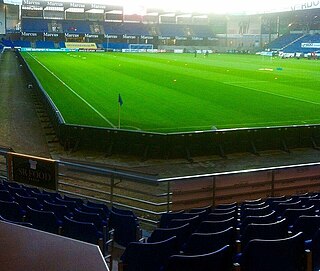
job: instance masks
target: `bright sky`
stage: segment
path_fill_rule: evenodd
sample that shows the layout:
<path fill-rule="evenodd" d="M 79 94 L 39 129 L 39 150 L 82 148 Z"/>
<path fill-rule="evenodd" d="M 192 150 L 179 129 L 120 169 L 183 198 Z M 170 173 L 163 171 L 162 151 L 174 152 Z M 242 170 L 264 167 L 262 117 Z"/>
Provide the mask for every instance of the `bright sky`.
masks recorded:
<path fill-rule="evenodd" d="M 257 0 L 195 0 L 197 1 L 191 0 L 96 0 L 95 2 L 103 3 L 105 4 L 110 3 L 119 4 L 127 8 L 127 10 L 131 9 L 139 11 L 139 10 L 143 10 L 143 7 L 152 8 L 161 8 L 165 10 L 172 11 L 194 12 L 217 13 L 250 13 L 270 11 L 290 10 L 293 5 L 305 1 L 291 0 L 263 0 L 265 1 Z M 87 2 L 91 0 L 80 0 Z"/>
<path fill-rule="evenodd" d="M 225 0 L 53 0 L 51 1 L 74 2 L 95 3 L 117 5 L 125 6 L 125 13 L 139 13 L 143 15 L 145 8 L 158 8 L 167 11 L 198 12 L 207 13 L 233 14 L 242 13 L 249 14 L 279 11 L 288 11 L 296 4 L 301 4 L 312 1 L 300 0 Z M 4 0 L 5 2 L 12 3 L 21 3 L 23 0 Z"/>

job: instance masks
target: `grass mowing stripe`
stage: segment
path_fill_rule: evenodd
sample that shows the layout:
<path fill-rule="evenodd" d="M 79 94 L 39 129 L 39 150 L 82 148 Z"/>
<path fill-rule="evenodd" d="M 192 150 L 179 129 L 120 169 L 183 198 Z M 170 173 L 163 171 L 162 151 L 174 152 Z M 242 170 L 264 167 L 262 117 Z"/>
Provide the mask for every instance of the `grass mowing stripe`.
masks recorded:
<path fill-rule="evenodd" d="M 276 96 L 289 99 L 295 100 L 301 102 L 308 103 L 316 105 L 320 105 L 320 103 L 306 100 L 301 99 L 290 96 L 279 94 L 274 93 L 266 91 L 259 89 L 254 88 L 245 86 L 240 86 L 242 85 L 238 84 L 229 83 L 226 82 L 224 83 L 232 86 L 239 87 L 251 90 L 258 92 L 260 92 Z"/>
<path fill-rule="evenodd" d="M 27 54 L 30 56 L 39 64 L 45 69 L 52 75 L 67 88 L 76 96 L 81 100 L 89 107 L 95 112 L 110 125 L 114 128 L 116 128 L 116 126 L 112 123 L 105 117 L 95 108 L 82 97 L 75 91 L 62 80 L 49 69 L 42 63 L 32 55 L 29 53 Z"/>

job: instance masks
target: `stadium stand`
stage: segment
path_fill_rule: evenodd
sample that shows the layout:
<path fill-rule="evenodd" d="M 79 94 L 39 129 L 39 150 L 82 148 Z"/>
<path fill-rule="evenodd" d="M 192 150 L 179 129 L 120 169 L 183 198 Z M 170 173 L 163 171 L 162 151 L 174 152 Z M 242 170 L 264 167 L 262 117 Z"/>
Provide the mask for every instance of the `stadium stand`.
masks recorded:
<path fill-rule="evenodd" d="M 316 251 L 315 238 L 319 222 L 318 216 L 319 208 L 311 203 L 320 198 L 319 194 L 313 193 L 253 200 L 236 203 L 195 208 L 189 210 L 163 214 L 159 220 L 160 227 L 151 231 L 149 236 L 140 240 L 141 233 L 135 213 L 129 210 L 112 206 L 111 211 L 107 205 L 82 198 L 30 187 L 13 182 L 2 181 L 0 186 L 2 197 L 10 201 L 0 201 L 0 219 L 21 225 L 69 237 L 98 245 L 105 256 L 109 257 L 111 252 L 109 246 L 113 240 L 118 244 L 124 253 L 119 264 L 120 270 L 139 270 L 136 265 L 141 266 L 141 262 L 145 262 L 144 270 L 169 270 L 179 262 L 179 265 L 193 265 L 188 261 L 194 261 L 205 270 L 211 266 L 212 259 L 208 262 L 202 259 L 210 258 L 223 247 L 227 246 L 231 257 L 224 258 L 223 264 L 239 263 L 243 270 L 257 270 L 255 266 L 259 265 L 259 270 L 269 270 L 264 266 L 270 267 L 268 263 L 252 260 L 252 253 L 268 248 L 268 252 L 265 257 L 274 257 L 278 254 L 269 251 L 276 251 L 295 244 L 295 251 L 284 256 L 288 257 L 272 262 L 272 270 L 279 270 L 289 264 L 303 266 L 303 270 L 307 270 L 307 264 L 301 257 L 310 259 L 313 254 L 307 254 L 304 250 L 304 242 L 311 251 Z M 291 207 L 301 203 L 308 212 L 296 213 L 287 220 Z M 247 210 L 260 212 L 261 206 L 267 206 L 272 209 L 269 215 L 253 216 Z M 189 222 L 194 218 L 202 219 L 195 224 L 186 223 L 178 227 L 169 225 L 177 220 L 185 220 Z M 145 261 L 154 254 L 163 253 L 158 263 Z M 227 211 L 231 218 L 224 220 L 224 213 L 219 210 Z M 250 240 L 257 239 L 265 240 L 257 243 Z M 162 249 L 170 243 L 170 250 Z M 285 200 L 293 201 L 290 206 Z M 181 255 L 177 256 L 177 251 L 182 251 Z M 19 193 L 27 193 L 22 197 Z M 215 221 L 209 221 L 215 216 Z M 59 210 L 62 205 L 64 211 Z M 316 265 L 316 258 L 312 262 Z M 68 206 L 60 204 L 65 202 Z M 291 256 L 296 258 L 293 262 Z M 301 247 L 301 237 L 303 241 Z"/>

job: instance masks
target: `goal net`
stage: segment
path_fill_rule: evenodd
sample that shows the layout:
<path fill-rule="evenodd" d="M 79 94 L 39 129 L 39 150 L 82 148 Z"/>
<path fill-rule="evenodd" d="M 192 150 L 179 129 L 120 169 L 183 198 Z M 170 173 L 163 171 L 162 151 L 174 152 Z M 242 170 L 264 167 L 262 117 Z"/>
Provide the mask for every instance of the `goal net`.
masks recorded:
<path fill-rule="evenodd" d="M 133 52 L 135 51 L 136 52 L 145 52 L 149 50 L 153 50 L 153 44 L 129 44 L 129 50 Z"/>

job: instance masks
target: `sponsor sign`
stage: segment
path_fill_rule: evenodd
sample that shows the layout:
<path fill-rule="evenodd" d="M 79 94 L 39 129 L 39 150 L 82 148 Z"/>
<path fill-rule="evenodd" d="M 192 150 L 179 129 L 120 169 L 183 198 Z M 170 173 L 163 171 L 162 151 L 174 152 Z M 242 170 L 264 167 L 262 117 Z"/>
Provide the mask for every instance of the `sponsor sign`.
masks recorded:
<path fill-rule="evenodd" d="M 70 42 L 65 42 L 65 44 L 66 48 L 71 49 L 92 49 L 96 50 L 97 48 L 96 44 L 94 43 L 86 43 Z"/>
<path fill-rule="evenodd" d="M 301 48 L 320 48 L 320 43 L 301 43 Z"/>
<path fill-rule="evenodd" d="M 28 32 L 23 32 L 22 31 L 21 36 L 28 37 L 37 37 L 38 35 L 38 33 Z"/>
<path fill-rule="evenodd" d="M 54 160 L 41 158 L 25 155 L 13 153 L 9 153 L 10 158 L 12 163 L 12 179 L 15 181 L 39 187 L 53 190 L 57 190 L 57 175 L 58 177 L 57 162 Z"/>

